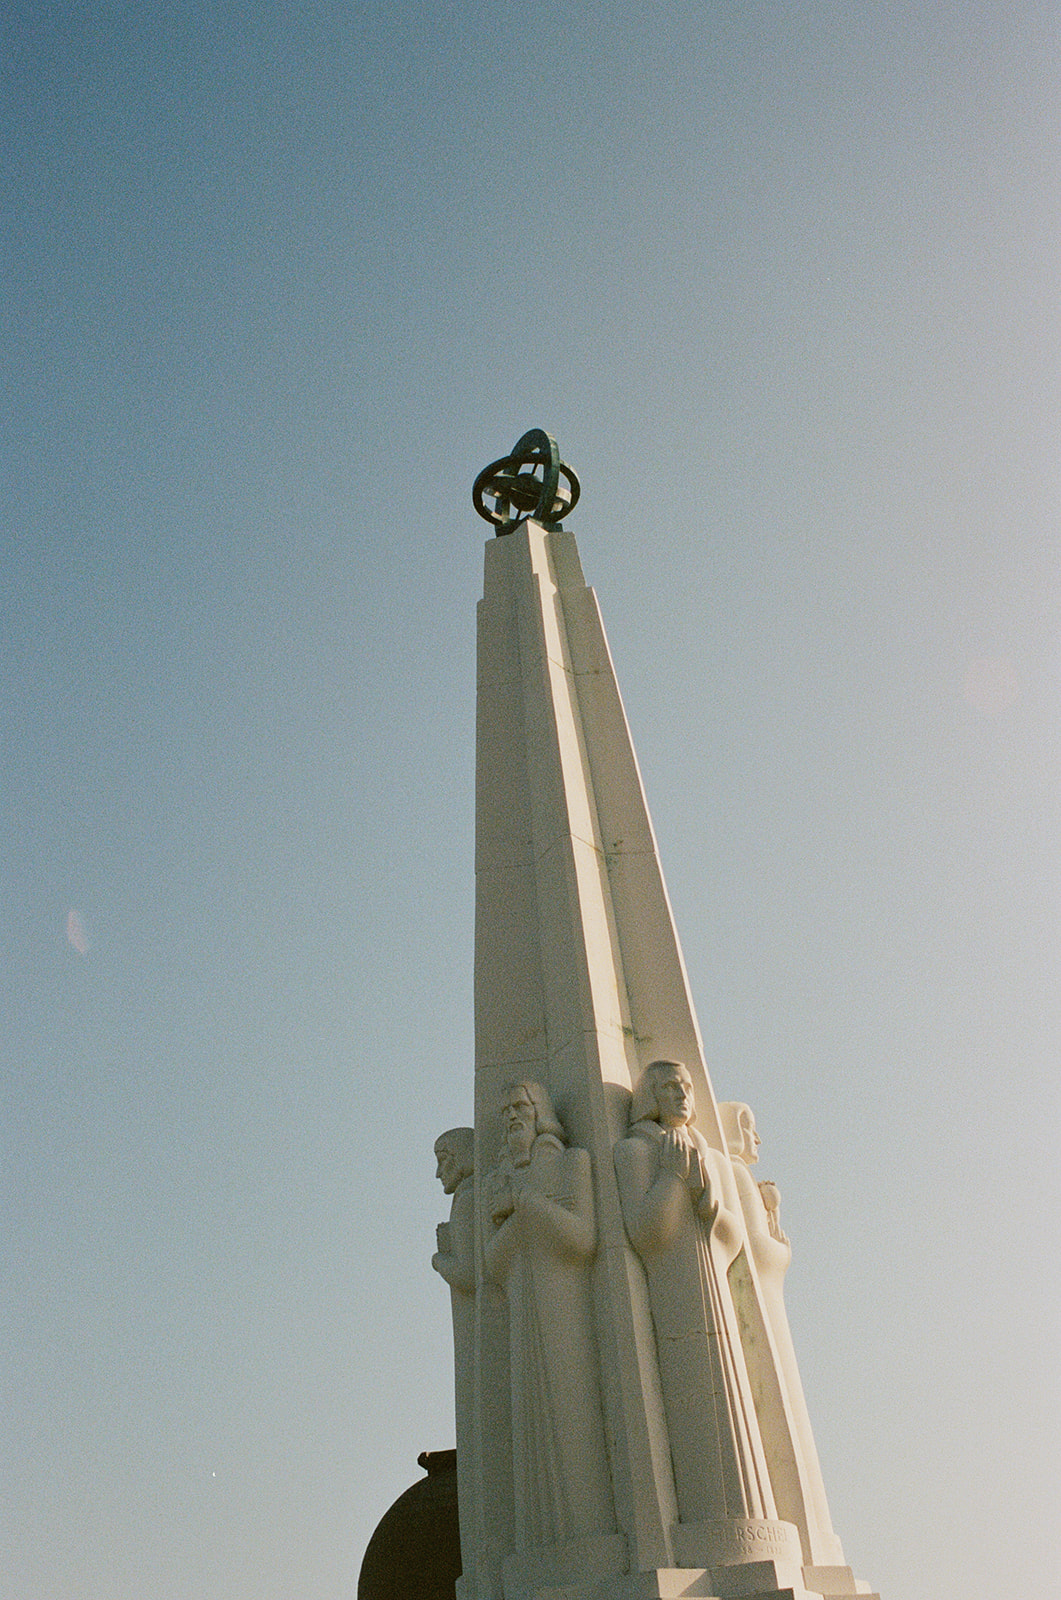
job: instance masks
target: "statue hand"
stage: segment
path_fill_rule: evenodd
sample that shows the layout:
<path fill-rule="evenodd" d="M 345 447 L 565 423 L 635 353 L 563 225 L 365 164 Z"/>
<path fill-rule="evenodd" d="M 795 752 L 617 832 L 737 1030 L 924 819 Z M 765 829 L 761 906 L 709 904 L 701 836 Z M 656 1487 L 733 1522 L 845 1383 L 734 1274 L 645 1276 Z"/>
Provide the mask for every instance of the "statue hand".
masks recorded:
<path fill-rule="evenodd" d="M 781 1226 L 779 1217 L 780 1197 L 776 1184 L 768 1180 L 759 1181 L 759 1190 L 767 1215 L 768 1228 L 772 1237 L 783 1245 L 789 1245 L 788 1238 Z"/>
<path fill-rule="evenodd" d="M 695 1200 L 699 1202 L 705 1194 L 710 1202 L 711 1180 L 700 1151 L 689 1139 L 689 1165 L 688 1186 Z"/>
<path fill-rule="evenodd" d="M 549 1210 L 550 1206 L 565 1205 L 562 1196 L 545 1193 L 525 1183 L 514 1190 L 513 1209 L 518 1217 L 541 1215 Z"/>
<path fill-rule="evenodd" d="M 512 1213 L 514 1202 L 510 1183 L 501 1172 L 495 1170 L 487 1179 L 484 1185 L 484 1198 L 486 1210 L 496 1228 Z"/>
<path fill-rule="evenodd" d="M 664 1133 L 660 1149 L 659 1163 L 661 1171 L 669 1172 L 685 1184 L 689 1183 L 690 1171 L 690 1148 L 678 1129 L 667 1129 Z"/>
<path fill-rule="evenodd" d="M 438 1254 L 452 1254 L 450 1239 L 450 1224 L 443 1222 L 436 1225 L 436 1241 Z"/>

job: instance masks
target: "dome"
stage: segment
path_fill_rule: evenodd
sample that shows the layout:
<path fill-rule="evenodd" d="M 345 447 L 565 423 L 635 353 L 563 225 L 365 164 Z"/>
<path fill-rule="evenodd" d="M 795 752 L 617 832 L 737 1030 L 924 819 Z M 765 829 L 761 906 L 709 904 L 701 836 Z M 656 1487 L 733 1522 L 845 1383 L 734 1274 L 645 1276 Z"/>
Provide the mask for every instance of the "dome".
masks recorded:
<path fill-rule="evenodd" d="M 363 1559 L 358 1582 L 357 1600 L 406 1600 L 414 1592 L 420 1600 L 454 1600 L 454 1584 L 461 1571 L 457 1493 L 456 1450 L 421 1452 L 417 1462 L 428 1474 L 403 1492 L 386 1512 L 371 1537 Z"/>

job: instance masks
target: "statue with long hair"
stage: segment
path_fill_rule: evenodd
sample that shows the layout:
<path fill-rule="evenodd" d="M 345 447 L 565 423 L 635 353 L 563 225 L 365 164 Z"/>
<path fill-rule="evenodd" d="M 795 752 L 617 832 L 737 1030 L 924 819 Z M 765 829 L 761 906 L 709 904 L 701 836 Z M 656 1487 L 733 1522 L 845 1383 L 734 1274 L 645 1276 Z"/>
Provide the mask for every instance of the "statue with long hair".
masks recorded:
<path fill-rule="evenodd" d="M 509 1305 L 516 1550 L 560 1544 L 612 1532 L 615 1525 L 602 1413 L 589 1270 L 597 1245 L 590 1155 L 583 1149 L 569 1147 L 545 1086 L 525 1080 L 506 1087 L 501 1108 L 503 1135 L 498 1164 L 483 1182 L 484 1267 L 488 1279 L 503 1288 Z"/>

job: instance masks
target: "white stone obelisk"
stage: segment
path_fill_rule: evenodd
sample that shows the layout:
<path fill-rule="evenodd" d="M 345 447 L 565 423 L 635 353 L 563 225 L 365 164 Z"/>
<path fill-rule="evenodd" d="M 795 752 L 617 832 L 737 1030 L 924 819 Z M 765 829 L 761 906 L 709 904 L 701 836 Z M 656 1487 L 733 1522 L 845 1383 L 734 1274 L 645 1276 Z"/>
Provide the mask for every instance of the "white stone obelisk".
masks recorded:
<path fill-rule="evenodd" d="M 475 1088 L 476 1296 L 472 1416 L 458 1421 L 458 1437 L 472 1440 L 475 1493 L 462 1515 L 462 1546 L 476 1553 L 459 1584 L 462 1600 L 563 1600 L 832 1595 L 866 1593 L 846 1568 L 819 1493 L 808 1521 L 801 1485 L 798 1432 L 787 1428 L 783 1363 L 772 1349 L 768 1316 L 757 1319 L 754 1370 L 778 1373 L 767 1434 L 757 1415 L 737 1303 L 758 1294 L 754 1263 L 739 1234 L 741 1207 L 697 1026 L 635 757 L 596 602 L 584 580 L 573 536 L 528 519 L 486 543 L 484 597 L 479 610 L 476 813 Z M 673 1078 L 684 1070 L 695 1108 L 669 1117 L 662 1101 L 631 1115 L 631 1092 L 652 1064 Z M 733 1261 L 743 1289 L 735 1297 L 726 1272 Z"/>

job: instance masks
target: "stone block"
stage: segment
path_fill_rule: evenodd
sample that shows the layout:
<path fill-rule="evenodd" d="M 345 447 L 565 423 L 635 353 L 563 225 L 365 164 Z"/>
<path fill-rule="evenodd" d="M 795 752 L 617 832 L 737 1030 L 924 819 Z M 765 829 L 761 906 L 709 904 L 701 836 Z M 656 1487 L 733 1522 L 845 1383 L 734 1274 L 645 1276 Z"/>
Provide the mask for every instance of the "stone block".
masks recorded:
<path fill-rule="evenodd" d="M 858 1585 L 851 1568 L 847 1566 L 806 1565 L 803 1569 L 803 1579 L 807 1588 L 829 1600 L 833 1600 L 833 1597 L 852 1596 L 859 1593 Z"/>
<path fill-rule="evenodd" d="M 711 1578 L 705 1568 L 660 1568 L 625 1575 L 607 1586 L 606 1600 L 712 1600 Z"/>
<path fill-rule="evenodd" d="M 709 1575 L 713 1594 L 721 1600 L 761 1600 L 782 1596 L 787 1600 L 803 1600 L 809 1596 L 800 1579 L 799 1569 L 786 1562 L 764 1560 L 709 1568 Z"/>

